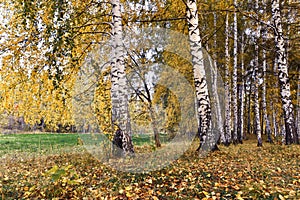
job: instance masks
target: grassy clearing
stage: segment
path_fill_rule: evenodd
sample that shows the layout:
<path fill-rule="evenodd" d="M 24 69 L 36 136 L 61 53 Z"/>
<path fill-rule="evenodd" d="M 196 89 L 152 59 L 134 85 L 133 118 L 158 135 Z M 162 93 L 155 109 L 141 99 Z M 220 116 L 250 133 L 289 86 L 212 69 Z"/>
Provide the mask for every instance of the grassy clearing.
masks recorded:
<path fill-rule="evenodd" d="M 23 152 L 34 153 L 32 152 L 41 153 L 46 153 L 58 151 L 65 148 L 74 146 L 77 144 L 77 140 L 78 134 L 42 134 L 18 134 L 0 135 L 0 156 L 8 153 L 17 152 Z"/>
<path fill-rule="evenodd" d="M 68 134 L 46 133 L 38 133 L 34 134 L 14 134 L 0 135 L 0 156 L 3 155 L 14 152 L 42 153 L 60 152 L 67 148 L 70 148 L 78 145 L 78 138 L 80 138 L 84 141 L 88 143 L 95 140 L 91 135 L 87 134 Z M 154 145 L 153 136 L 151 135 L 145 135 L 142 134 L 138 135 L 133 135 L 133 142 L 135 146 Z M 167 142 L 167 135 L 162 135 L 160 136 L 162 143 Z M 102 141 L 104 136 L 102 135 L 95 136 L 97 141 Z"/>
<path fill-rule="evenodd" d="M 89 199 L 98 199 L 106 197 L 110 199 L 233 199 L 300 199 L 300 145 L 285 146 L 264 143 L 262 148 L 256 147 L 256 140 L 248 140 L 241 145 L 226 147 L 220 145 L 220 150 L 201 158 L 194 151 L 197 144 L 192 145 L 191 149 L 170 165 L 161 170 L 139 174 L 119 172 L 105 165 L 86 152 L 75 148 L 71 151 L 50 155 L 41 155 L 34 157 L 8 157 L 0 161 L 0 199 L 42 198 L 47 199 L 55 198 L 66 199 L 81 199 L 85 196 Z"/>

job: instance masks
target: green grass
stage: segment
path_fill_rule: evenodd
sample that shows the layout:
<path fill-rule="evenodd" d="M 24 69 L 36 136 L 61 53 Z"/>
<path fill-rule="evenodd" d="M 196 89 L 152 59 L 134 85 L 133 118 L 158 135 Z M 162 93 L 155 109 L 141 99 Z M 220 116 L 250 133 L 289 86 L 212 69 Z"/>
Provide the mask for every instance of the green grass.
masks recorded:
<path fill-rule="evenodd" d="M 77 139 L 78 135 L 76 134 L 48 134 L 45 133 L 41 134 L 18 134 L 0 135 L 0 155 L 7 153 L 18 151 L 19 152 L 45 152 L 58 150 L 63 148 L 70 147 L 77 145 Z"/>
<path fill-rule="evenodd" d="M 138 135 L 133 135 L 132 140 L 134 145 L 140 146 L 152 144 L 154 145 L 155 141 L 154 143 L 154 137 L 151 133 L 151 135 L 147 134 L 140 134 Z M 168 140 L 168 136 L 165 134 L 160 134 L 160 139 L 161 143 L 166 143 Z"/>
<path fill-rule="evenodd" d="M 61 150 L 72 147 L 77 146 L 78 138 L 79 136 L 85 143 L 89 143 L 94 141 L 97 142 L 102 141 L 104 136 L 102 135 L 93 136 L 88 134 L 69 134 L 47 133 L 39 133 L 35 134 L 18 134 L 0 135 L 0 156 L 8 153 L 15 152 L 45 153 L 60 151 Z M 154 145 L 153 135 L 139 134 L 141 135 L 134 135 L 132 139 L 135 146 Z M 160 135 L 161 142 L 166 143 L 168 139 L 166 135 Z"/>

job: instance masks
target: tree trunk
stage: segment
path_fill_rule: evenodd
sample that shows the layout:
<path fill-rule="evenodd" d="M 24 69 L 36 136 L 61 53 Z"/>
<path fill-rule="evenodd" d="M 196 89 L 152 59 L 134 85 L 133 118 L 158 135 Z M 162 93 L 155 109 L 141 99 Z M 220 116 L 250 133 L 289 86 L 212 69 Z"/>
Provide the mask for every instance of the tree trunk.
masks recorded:
<path fill-rule="evenodd" d="M 244 35 L 242 35 L 241 48 L 241 61 L 240 72 L 241 74 L 238 86 L 238 102 L 239 100 L 238 107 L 238 126 L 237 128 L 238 142 L 242 144 L 244 137 L 244 99 L 245 101 L 244 94 L 244 55 L 243 57 L 244 51 Z"/>
<path fill-rule="evenodd" d="M 117 130 L 115 134 L 114 141 L 115 144 L 121 141 L 121 145 L 119 145 L 123 151 L 125 155 L 129 153 L 131 154 L 135 152 L 134 151 L 132 142 L 131 137 L 131 131 L 130 118 L 128 104 L 128 92 L 126 76 L 124 60 L 124 53 L 122 39 L 122 30 L 121 7 L 119 0 L 111 0 L 112 7 L 113 27 L 113 53 L 111 73 L 111 89 L 112 111 L 112 125 L 117 127 Z"/>
<path fill-rule="evenodd" d="M 213 80 L 212 80 L 214 84 L 213 89 L 214 89 L 213 94 L 215 96 L 216 100 L 216 104 L 217 104 L 216 108 L 217 110 L 218 126 L 218 130 L 220 134 L 220 139 L 222 143 L 225 143 L 225 138 L 223 126 L 223 116 L 221 110 L 220 101 L 218 93 L 218 86 L 217 79 L 218 81 L 217 74 L 217 68 L 218 70 L 217 63 L 217 55 L 215 55 L 214 60 L 214 65 L 213 69 L 215 69 L 214 76 Z M 214 29 L 217 30 L 217 16 L 215 11 L 214 16 Z M 217 35 L 215 32 L 214 39 L 214 48 L 217 49 Z"/>
<path fill-rule="evenodd" d="M 151 123 L 154 134 L 154 138 L 156 146 L 156 147 L 160 148 L 158 147 L 161 147 L 160 139 L 159 138 L 159 133 L 157 127 L 157 122 L 154 110 L 153 109 L 152 105 L 150 105 L 149 109 L 150 113 Z"/>
<path fill-rule="evenodd" d="M 297 126 L 297 130 L 298 140 L 298 144 L 300 141 L 300 67 L 299 65 L 298 76 L 298 81 L 297 96 L 297 124 L 296 122 Z"/>
<path fill-rule="evenodd" d="M 247 133 L 250 134 L 252 132 L 251 127 L 251 90 L 247 96 L 248 109 L 246 110 L 248 111 L 247 114 Z"/>
<path fill-rule="evenodd" d="M 271 135 L 271 130 L 269 118 L 267 113 L 267 109 L 266 94 L 267 93 L 266 86 L 266 71 L 267 67 L 266 52 L 265 48 L 264 46 L 262 51 L 263 67 L 263 78 L 262 95 L 262 106 L 263 116 L 265 124 L 265 131 L 264 131 L 267 136 L 268 140 L 267 141 L 271 143 L 273 143 L 273 141 Z M 263 44 L 265 44 L 266 34 L 267 34 L 265 29 L 263 32 L 262 38 L 263 36 Z"/>
<path fill-rule="evenodd" d="M 258 84 L 256 81 L 255 86 L 256 84 L 255 88 L 254 99 L 255 119 L 255 132 L 257 136 L 257 142 L 258 140 L 257 146 L 262 146 L 261 130 L 260 115 L 259 97 L 258 87 Z"/>
<path fill-rule="evenodd" d="M 254 107 L 255 115 L 255 132 L 257 136 L 257 142 L 258 140 L 257 146 L 262 146 L 261 129 L 260 112 L 259 93 L 259 51 L 259 45 L 260 31 L 261 29 L 260 24 L 258 21 L 257 23 L 256 37 L 255 48 L 255 67 L 254 71 L 255 75 L 254 79 L 254 103 L 255 109 Z M 259 8 L 258 4 L 258 0 L 256 0 L 256 12 L 258 12 L 258 8 Z"/>
<path fill-rule="evenodd" d="M 288 73 L 287 58 L 287 54 L 285 45 L 285 41 L 283 36 L 283 32 L 281 20 L 280 5 L 280 0 L 272 0 L 272 16 L 274 28 L 275 41 L 276 49 L 276 54 L 278 65 L 278 75 L 282 105 L 284 117 L 285 133 L 286 131 L 285 140 L 285 144 L 298 143 L 298 137 L 296 136 L 295 125 L 292 100 L 291 101 L 290 82 Z"/>
<path fill-rule="evenodd" d="M 226 95 L 225 110 L 226 114 L 225 118 L 225 137 L 226 141 L 225 145 L 228 146 L 231 142 L 231 94 L 230 89 L 231 87 L 229 73 L 230 63 L 229 44 L 229 18 L 228 20 L 229 16 L 227 12 L 226 14 L 225 31 L 226 40 L 225 38 L 225 97 Z"/>
<path fill-rule="evenodd" d="M 238 60 L 237 56 L 238 46 L 238 36 L 237 17 L 237 13 L 235 10 L 234 14 L 233 29 L 234 44 L 233 49 L 233 72 L 232 79 L 233 77 L 232 86 L 232 94 L 233 118 L 233 140 L 234 144 L 237 144 L 238 142 L 237 130 L 238 124 L 238 118 L 237 93 L 237 70 Z M 233 4 L 236 5 L 236 0 L 234 0 Z"/>
<path fill-rule="evenodd" d="M 201 148 L 202 149 L 210 151 L 216 150 L 217 148 L 216 142 L 212 131 L 211 130 L 211 108 L 208 90 L 206 76 L 204 66 L 203 58 L 202 45 L 199 28 L 198 17 L 198 12 L 196 0 L 187 0 L 187 18 L 189 33 L 190 45 L 190 49 L 192 57 L 193 70 L 194 76 L 194 82 L 196 91 L 196 95 L 198 107 L 199 128 L 200 140 L 200 144 L 198 150 Z"/>
<path fill-rule="evenodd" d="M 271 101 L 271 105 L 272 113 L 273 123 L 274 137 L 277 142 L 278 134 L 279 136 L 278 131 L 278 126 L 276 118 L 275 110 L 272 99 Z"/>

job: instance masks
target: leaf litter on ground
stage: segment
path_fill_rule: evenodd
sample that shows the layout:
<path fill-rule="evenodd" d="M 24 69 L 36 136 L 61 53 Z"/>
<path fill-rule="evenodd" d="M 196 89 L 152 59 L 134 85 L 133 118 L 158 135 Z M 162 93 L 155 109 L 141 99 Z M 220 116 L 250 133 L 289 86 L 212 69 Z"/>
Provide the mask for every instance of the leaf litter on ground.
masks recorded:
<path fill-rule="evenodd" d="M 200 157 L 195 151 L 196 144 L 170 165 L 160 170 L 144 173 L 128 173 L 118 171 L 102 163 L 84 150 L 67 151 L 51 155 L 32 155 L 28 157 L 24 154 L 9 155 L 0 160 L 0 199 L 19 199 L 23 198 L 54 199 L 84 198 L 89 199 L 300 199 L 300 145 L 285 146 L 266 144 L 262 148 L 256 147 L 255 140 L 249 140 L 240 145 L 232 145 L 228 147 L 220 146 L 220 151 L 213 152 L 204 157 Z"/>

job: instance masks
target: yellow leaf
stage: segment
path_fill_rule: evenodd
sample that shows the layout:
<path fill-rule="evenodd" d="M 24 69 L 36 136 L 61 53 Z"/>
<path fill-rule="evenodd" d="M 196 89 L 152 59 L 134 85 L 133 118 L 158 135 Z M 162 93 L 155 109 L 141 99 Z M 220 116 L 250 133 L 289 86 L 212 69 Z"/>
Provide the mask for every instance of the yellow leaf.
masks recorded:
<path fill-rule="evenodd" d="M 159 200 L 159 198 L 155 196 L 152 196 L 153 200 Z"/>
<path fill-rule="evenodd" d="M 188 188 L 190 189 L 194 189 L 195 187 L 195 185 L 192 185 Z"/>
<path fill-rule="evenodd" d="M 129 186 L 125 187 L 125 190 L 128 191 L 132 189 L 132 186 Z"/>
<path fill-rule="evenodd" d="M 24 196 L 27 197 L 32 193 L 28 191 L 24 193 Z"/>
<path fill-rule="evenodd" d="M 133 197 L 133 194 L 129 193 L 131 192 L 126 192 L 126 197 L 130 197 L 128 198 Z"/>
<path fill-rule="evenodd" d="M 239 193 L 236 195 L 236 199 L 241 200 L 243 200 L 242 196 L 241 198 L 241 193 Z"/>
<path fill-rule="evenodd" d="M 154 191 L 153 190 L 149 190 L 148 193 L 148 194 L 153 195 Z"/>
<path fill-rule="evenodd" d="M 207 197 L 209 197 L 209 193 L 205 191 L 202 191 L 203 194 Z"/>
<path fill-rule="evenodd" d="M 277 171 L 280 173 L 283 171 L 278 167 L 277 166 Z"/>

